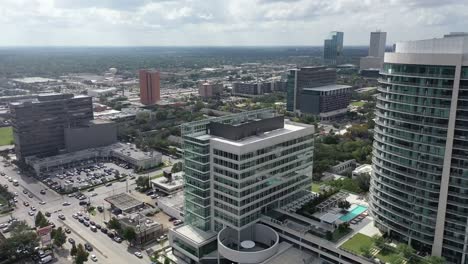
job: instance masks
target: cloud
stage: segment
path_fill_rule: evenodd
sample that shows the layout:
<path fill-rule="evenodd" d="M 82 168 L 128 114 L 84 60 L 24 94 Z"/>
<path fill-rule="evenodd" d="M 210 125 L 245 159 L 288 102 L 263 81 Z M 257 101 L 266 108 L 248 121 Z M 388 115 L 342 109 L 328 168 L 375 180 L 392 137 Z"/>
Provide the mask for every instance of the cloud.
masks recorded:
<path fill-rule="evenodd" d="M 395 41 L 437 37 L 451 31 L 466 31 L 468 0 L 333 0 L 167 0 L 2 0 L 0 11 L 0 24 L 2 24 L 2 34 L 0 45 L 190 45 L 321 45 L 329 31 L 338 30 L 345 32 L 345 45 L 366 45 L 369 40 L 369 32 L 378 29 L 388 32 L 389 44 Z"/>

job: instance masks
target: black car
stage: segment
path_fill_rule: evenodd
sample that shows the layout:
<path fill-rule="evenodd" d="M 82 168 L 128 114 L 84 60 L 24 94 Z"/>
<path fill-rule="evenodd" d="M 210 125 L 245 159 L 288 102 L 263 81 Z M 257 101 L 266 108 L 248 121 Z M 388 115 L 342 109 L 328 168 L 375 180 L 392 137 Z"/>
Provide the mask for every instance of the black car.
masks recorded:
<path fill-rule="evenodd" d="M 93 248 L 91 244 L 87 243 L 86 242 L 84 246 L 87 251 L 93 251 Z"/>
<path fill-rule="evenodd" d="M 105 234 L 107 234 L 108 230 L 105 228 L 101 228 L 101 232 Z"/>
<path fill-rule="evenodd" d="M 103 227 L 99 224 L 97 224 L 95 225 L 97 229 L 101 229 Z"/>
<path fill-rule="evenodd" d="M 113 239 L 115 236 L 112 232 L 110 232 L 107 234 L 109 238 Z"/>
<path fill-rule="evenodd" d="M 84 221 L 83 224 L 87 227 L 91 226 L 89 224 L 89 222 L 85 221 Z"/>
<path fill-rule="evenodd" d="M 68 238 L 68 242 L 73 245 L 74 243 L 75 245 L 75 242 L 73 238 Z"/>
<path fill-rule="evenodd" d="M 84 222 L 84 219 L 81 217 L 79 217 L 78 220 L 81 224 L 82 223 Z"/>
<path fill-rule="evenodd" d="M 98 211 L 102 213 L 104 210 L 102 206 L 98 206 L 97 209 Z"/>
<path fill-rule="evenodd" d="M 49 212 L 45 212 L 45 216 L 48 217 L 52 216 L 51 215 L 51 213 Z"/>
<path fill-rule="evenodd" d="M 89 225 L 95 226 L 97 224 L 93 221 L 88 222 L 91 224 Z"/>
<path fill-rule="evenodd" d="M 90 204 L 86 201 L 80 201 L 79 204 L 81 206 L 88 205 Z"/>
<path fill-rule="evenodd" d="M 45 195 L 46 193 L 46 191 L 45 190 L 42 190 L 41 189 L 40 194 Z"/>

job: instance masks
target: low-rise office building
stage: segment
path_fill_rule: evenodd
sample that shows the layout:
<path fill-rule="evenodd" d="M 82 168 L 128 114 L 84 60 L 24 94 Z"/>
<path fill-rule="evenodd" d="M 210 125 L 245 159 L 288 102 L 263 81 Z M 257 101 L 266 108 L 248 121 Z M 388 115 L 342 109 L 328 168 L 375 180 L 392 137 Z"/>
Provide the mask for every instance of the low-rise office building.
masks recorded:
<path fill-rule="evenodd" d="M 163 235 L 163 225 L 139 213 L 135 213 L 119 218 L 118 220 L 124 230 L 126 228 L 131 228 L 135 230 L 136 238 L 130 242 L 134 245 L 142 245 L 150 243 L 156 241 L 159 236 Z"/>
<path fill-rule="evenodd" d="M 156 151 L 148 152 L 144 152 L 136 148 L 134 144 L 115 143 L 109 146 L 85 149 L 81 150 L 43 158 L 35 156 L 30 156 L 25 159 L 25 163 L 31 166 L 37 175 L 46 174 L 61 168 L 72 167 L 80 165 L 84 162 L 91 161 L 95 162 L 104 160 L 105 161 L 109 161 L 114 160 L 126 162 L 131 165 L 135 169 L 149 169 L 160 165 L 162 160 L 162 154 Z"/>
<path fill-rule="evenodd" d="M 336 118 L 337 116 L 344 115 L 348 110 L 348 105 L 350 104 L 352 91 L 350 86 L 333 84 L 335 85 L 330 85 L 311 88 L 303 88 L 300 99 L 300 105 L 299 112 L 306 114 L 312 114 L 320 117 L 321 120 L 330 120 Z"/>
<path fill-rule="evenodd" d="M 222 83 L 214 83 L 206 81 L 202 82 L 201 81 L 198 85 L 198 91 L 200 96 L 204 98 L 209 98 L 219 96 L 221 95 L 224 87 Z"/>
<path fill-rule="evenodd" d="M 163 212 L 172 217 L 174 217 L 180 220 L 184 221 L 184 194 L 183 190 L 173 194 L 169 196 L 157 198 L 157 205 Z"/>
<path fill-rule="evenodd" d="M 183 189 L 184 183 L 183 178 L 184 172 L 173 173 L 164 171 L 164 176 L 151 180 L 151 184 L 153 189 L 158 192 L 160 192 L 166 195 L 171 195 L 176 193 Z"/>
<path fill-rule="evenodd" d="M 64 129 L 65 143 L 65 148 L 67 152 L 72 152 L 90 148 L 102 147 L 107 146 L 113 144 L 117 142 L 117 130 L 116 123 L 111 121 L 101 120 L 96 119 L 73 127 L 68 127 Z"/>

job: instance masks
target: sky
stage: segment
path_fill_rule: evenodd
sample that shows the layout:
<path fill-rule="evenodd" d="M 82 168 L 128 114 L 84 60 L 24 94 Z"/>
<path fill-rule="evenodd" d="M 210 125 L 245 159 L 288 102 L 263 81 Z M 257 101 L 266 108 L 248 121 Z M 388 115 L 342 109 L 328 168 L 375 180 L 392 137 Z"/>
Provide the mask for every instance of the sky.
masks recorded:
<path fill-rule="evenodd" d="M 0 0 L 0 46 L 284 46 L 320 46 L 330 31 L 344 31 L 344 46 L 359 45 L 368 45 L 370 32 L 378 29 L 388 32 L 387 42 L 390 46 L 393 42 L 439 37 L 446 33 L 456 31 L 468 31 L 468 0 Z"/>

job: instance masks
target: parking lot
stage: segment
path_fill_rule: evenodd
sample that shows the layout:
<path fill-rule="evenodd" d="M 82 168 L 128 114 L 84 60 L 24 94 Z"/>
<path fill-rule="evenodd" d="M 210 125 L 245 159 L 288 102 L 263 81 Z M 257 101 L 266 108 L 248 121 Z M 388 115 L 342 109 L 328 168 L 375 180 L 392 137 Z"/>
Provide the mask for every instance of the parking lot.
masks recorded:
<path fill-rule="evenodd" d="M 108 162 L 104 163 L 98 162 L 100 163 L 93 163 L 83 164 L 80 166 L 69 169 L 61 168 L 55 171 L 43 175 L 42 180 L 48 187 L 58 192 L 72 192 L 81 189 L 103 184 L 112 185 L 111 181 L 124 178 L 126 176 L 133 177 L 132 169 L 126 164 L 117 162 L 116 164 Z"/>
<path fill-rule="evenodd" d="M 127 241 L 119 243 L 112 239 L 97 228 L 97 224 L 104 228 L 104 222 L 112 217 L 117 217 L 111 211 L 109 205 L 104 199 L 115 194 L 126 192 L 141 200 L 153 205 L 156 201 L 149 196 L 135 191 L 135 179 L 125 178 L 125 182 L 115 181 L 111 185 L 106 187 L 104 183 L 98 187 L 91 187 L 85 191 L 62 195 L 50 189 L 45 183 L 45 177 L 41 181 L 20 172 L 15 165 L 11 165 L 0 157 L 0 172 L 5 172 L 4 176 L 0 176 L 0 184 L 8 186 L 8 190 L 15 194 L 17 202 L 15 210 L 10 214 L 0 215 L 0 222 L 1 232 L 11 221 L 12 217 L 17 219 L 24 220 L 30 225 L 34 226 L 34 216 L 40 211 L 45 214 L 49 221 L 58 226 L 70 229 L 71 233 L 66 235 L 79 243 L 90 243 L 94 249 L 90 254 L 96 254 L 99 263 L 150 263 L 147 253 L 142 250 L 143 258 L 138 257 L 134 253 L 141 250 L 129 246 Z M 115 171 L 118 170 L 120 175 L 125 174 L 131 175 L 132 169 L 123 168 L 117 164 L 105 162 L 101 164 L 93 163 L 79 165 L 72 168 L 65 168 L 46 175 L 53 181 L 58 183 L 54 185 L 62 186 L 68 179 L 73 179 L 73 186 L 79 186 L 93 180 L 94 173 L 106 174 L 96 179 L 115 176 Z M 55 263 L 73 263 L 68 251 L 72 245 L 68 241 L 62 250 L 55 251 L 55 255 L 57 259 Z M 163 224 L 165 230 L 174 223 L 170 221 L 168 216 L 161 212 L 150 218 Z M 72 216 L 80 212 L 89 218 L 89 228 Z M 88 203 L 96 207 L 104 207 L 102 212 L 97 210 L 92 214 L 86 211 L 86 206 L 79 203 Z M 161 175 L 163 168 L 150 173 L 156 175 Z M 160 244 L 168 245 L 167 239 Z M 13 180 L 17 180 L 19 185 L 14 185 Z M 91 229 L 93 222 L 97 230 Z M 152 247 L 159 247 L 160 243 L 156 243 Z M 79 176 L 82 183 L 77 182 Z M 81 197 L 76 193 L 82 193 Z M 8 231 L 3 234 L 8 235 Z M 170 167 L 164 168 L 170 170 Z M 12 180 L 8 181 L 10 176 Z"/>

